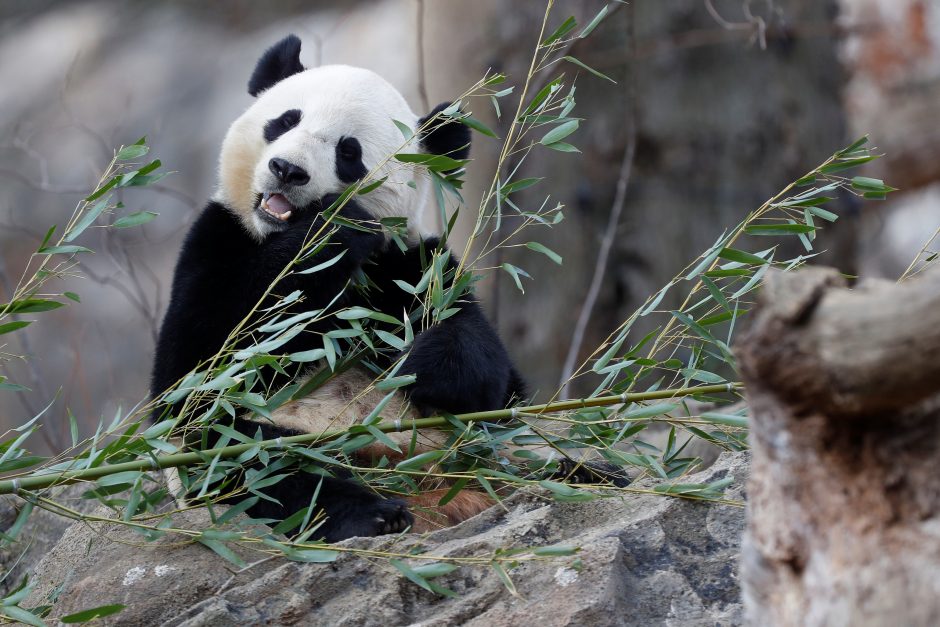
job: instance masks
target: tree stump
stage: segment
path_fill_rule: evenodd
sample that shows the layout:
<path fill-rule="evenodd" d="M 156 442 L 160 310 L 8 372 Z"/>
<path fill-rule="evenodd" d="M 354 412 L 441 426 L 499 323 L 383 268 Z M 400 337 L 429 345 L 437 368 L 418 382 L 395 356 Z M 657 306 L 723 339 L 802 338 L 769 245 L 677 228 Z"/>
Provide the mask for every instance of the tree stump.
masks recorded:
<path fill-rule="evenodd" d="M 794 273 L 768 272 L 753 325 L 736 348 L 751 410 L 752 468 L 748 491 L 748 522 L 742 549 L 741 575 L 746 618 L 753 625 L 940 625 L 940 281 L 940 267 L 902 284 L 880 282 L 849 291 L 835 269 L 807 268 Z"/>

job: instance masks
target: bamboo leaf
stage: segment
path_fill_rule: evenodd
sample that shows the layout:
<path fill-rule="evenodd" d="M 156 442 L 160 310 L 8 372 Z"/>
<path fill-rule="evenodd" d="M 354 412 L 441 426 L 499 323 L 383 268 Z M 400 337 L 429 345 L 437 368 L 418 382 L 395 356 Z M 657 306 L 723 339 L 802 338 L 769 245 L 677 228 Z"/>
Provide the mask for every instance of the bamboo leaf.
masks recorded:
<path fill-rule="evenodd" d="M 579 124 L 579 120 L 570 120 L 561 124 L 560 124 L 549 131 L 539 140 L 542 145 L 549 145 L 558 142 L 574 132 L 578 129 Z"/>
<path fill-rule="evenodd" d="M 753 265 L 759 265 L 768 264 L 767 260 L 754 254 L 739 250 L 725 247 L 719 251 L 718 257 L 731 261 Z"/>
<path fill-rule="evenodd" d="M 616 84 L 615 80 L 595 69 L 589 66 L 576 58 L 572 56 L 564 56 L 563 59 L 587 71 L 595 76 L 608 81 L 614 84 Z"/>
<path fill-rule="evenodd" d="M 142 211 L 129 214 L 118 219 L 112 224 L 112 227 L 117 228 L 128 228 L 145 224 L 155 219 L 159 214 L 148 211 Z"/>
<path fill-rule="evenodd" d="M 122 604 L 109 604 L 71 614 L 58 619 L 62 622 L 67 624 L 87 622 L 95 619 L 113 615 L 122 611 L 126 606 Z"/>
<path fill-rule="evenodd" d="M 563 261 L 562 257 L 550 249 L 538 242 L 527 242 L 525 246 L 531 250 L 544 254 L 556 264 L 561 265 Z"/>

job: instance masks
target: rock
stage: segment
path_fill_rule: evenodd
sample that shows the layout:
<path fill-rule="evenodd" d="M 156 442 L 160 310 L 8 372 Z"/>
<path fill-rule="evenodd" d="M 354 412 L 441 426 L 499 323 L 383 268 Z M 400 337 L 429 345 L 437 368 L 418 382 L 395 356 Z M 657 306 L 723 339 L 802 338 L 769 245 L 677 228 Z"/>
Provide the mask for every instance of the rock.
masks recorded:
<path fill-rule="evenodd" d="M 33 572 L 39 562 L 62 538 L 64 533 L 72 524 L 72 520 L 41 509 L 35 508 L 18 536 L 17 541 L 0 547 L 0 574 L 4 578 L 0 582 L 0 597 L 5 596 L 18 587 L 24 575 Z M 86 486 L 76 484 L 53 489 L 47 496 L 81 513 L 87 513 L 97 508 L 100 504 L 95 500 L 81 499 L 81 494 L 87 490 Z M 10 495 L 4 495 L 0 500 L 0 529 L 7 530 L 13 525 L 23 505 L 23 501 Z"/>
<path fill-rule="evenodd" d="M 157 624 L 178 626 L 253 625 L 486 625 L 637 625 L 660 624 L 705 625 L 740 623 L 741 612 L 736 571 L 744 509 L 733 505 L 689 501 L 643 492 L 579 503 L 557 503 L 541 490 L 524 490 L 461 525 L 422 536 L 355 538 L 339 545 L 346 551 L 333 563 L 312 564 L 267 559 L 235 574 L 236 569 L 201 544 L 179 544 L 178 537 L 166 537 L 151 544 L 120 525 L 97 530 L 81 524 L 73 525 L 36 569 L 37 587 L 24 607 L 41 604 L 50 591 L 60 589 L 50 617 L 113 603 L 124 603 L 128 609 L 101 621 L 111 625 Z M 405 554 L 414 551 L 450 557 L 487 557 L 498 549 L 559 544 L 582 547 L 578 555 L 522 562 L 508 572 L 518 592 L 512 595 L 489 565 L 466 565 L 433 581 L 458 593 L 454 599 L 428 592 L 407 580 L 386 560 L 369 560 L 354 551 L 378 551 Z M 727 497 L 739 501 L 748 461 L 747 453 L 725 454 L 709 469 L 682 481 L 709 482 L 733 475 L 736 480 Z M 196 529 L 208 526 L 208 517 L 204 510 L 192 510 L 174 518 L 175 526 Z M 232 546 L 248 563 L 264 557 Z M 653 485 L 640 481 L 634 486 L 642 490 Z"/>
<path fill-rule="evenodd" d="M 213 594 L 230 580 L 237 568 L 202 545 L 172 533 L 149 543 L 144 536 L 121 524 L 86 524 L 79 521 L 68 528 L 59 541 L 39 563 L 32 579 L 35 586 L 23 607 L 52 604 L 53 608 L 47 620 L 105 605 L 122 604 L 127 607 L 104 623 L 118 625 L 143 625 L 160 624 Z M 205 529 L 212 525 L 206 509 L 182 511 L 173 516 L 173 526 L 184 529 Z M 263 556 L 234 544 L 229 547 L 249 563 Z M 92 514 L 106 517 L 111 510 L 102 506 Z M 264 564 L 258 564 L 253 576 L 264 572 Z"/>

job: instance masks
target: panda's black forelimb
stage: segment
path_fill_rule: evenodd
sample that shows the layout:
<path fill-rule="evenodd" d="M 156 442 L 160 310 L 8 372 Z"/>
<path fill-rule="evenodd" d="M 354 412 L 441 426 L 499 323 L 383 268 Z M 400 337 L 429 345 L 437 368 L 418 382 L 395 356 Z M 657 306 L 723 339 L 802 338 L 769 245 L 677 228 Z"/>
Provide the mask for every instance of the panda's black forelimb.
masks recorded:
<path fill-rule="evenodd" d="M 166 391 L 200 363 L 212 357 L 223 347 L 230 333 L 251 311 L 285 267 L 298 253 L 309 233 L 322 225 L 323 220 L 318 207 L 309 207 L 300 220 L 288 229 L 270 234 L 260 241 L 248 234 L 234 214 L 221 204 L 212 202 L 204 209 L 185 239 L 175 270 L 170 301 L 157 342 L 151 388 L 154 397 Z M 300 270 L 317 265 L 345 251 L 340 259 L 326 271 L 304 275 L 292 273 L 282 279 L 259 309 L 272 305 L 280 298 L 300 289 L 305 298 L 292 309 L 292 313 L 324 308 L 341 292 L 364 261 L 385 242 L 382 234 L 340 226 L 325 247 L 302 262 Z M 304 333 L 283 347 L 284 353 L 308 349 L 311 341 L 321 342 L 316 333 Z M 353 220 L 372 220 L 356 203 L 348 203 L 341 212 L 342 217 Z M 311 331 L 328 331 L 329 322 L 307 327 Z M 246 336 L 234 346 L 243 347 L 252 341 Z M 336 197 L 325 197 L 322 202 L 329 203 Z M 335 305 L 341 307 L 345 300 L 341 297 Z"/>
<path fill-rule="evenodd" d="M 501 340 L 472 293 L 467 291 L 453 306 L 460 311 L 416 334 L 413 343 L 397 375 L 414 374 L 417 380 L 403 390 L 420 414 L 428 415 L 443 411 L 456 414 L 500 409 L 525 397 L 525 383 L 513 364 Z M 382 311 L 397 317 L 415 307 L 414 297 L 396 285 L 395 279 L 414 285 L 420 280 L 433 250 L 444 252 L 440 239 L 429 238 L 403 252 L 394 247 L 378 250 L 364 267 L 374 287 L 371 293 L 362 297 L 362 305 L 374 308 L 378 302 Z M 451 259 L 445 271 L 452 274 L 457 264 Z"/>

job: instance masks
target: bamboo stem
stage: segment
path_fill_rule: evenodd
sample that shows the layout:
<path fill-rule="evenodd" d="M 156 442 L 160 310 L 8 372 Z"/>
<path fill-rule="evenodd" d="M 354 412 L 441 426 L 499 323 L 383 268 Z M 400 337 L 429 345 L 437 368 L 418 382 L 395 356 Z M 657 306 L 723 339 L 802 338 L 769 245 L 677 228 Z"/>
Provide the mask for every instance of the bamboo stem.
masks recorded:
<path fill-rule="evenodd" d="M 349 429 L 334 429 L 315 434 L 306 434 L 259 441 L 194 452 L 173 454 L 86 469 L 28 476 L 0 481 L 0 494 L 16 493 L 22 490 L 35 490 L 84 481 L 95 480 L 118 472 L 155 470 L 201 463 L 207 458 L 230 459 L 256 447 L 263 449 L 281 448 L 290 444 L 312 444 L 334 439 L 347 433 Z M 373 426 L 383 432 L 406 431 L 447 426 L 455 419 L 462 424 L 481 421 L 493 422 L 514 419 L 521 413 L 539 414 L 594 407 L 602 407 L 625 403 L 683 397 L 699 394 L 709 394 L 735 391 L 742 388 L 742 383 L 733 382 L 725 384 L 701 386 L 571 400 L 506 409 L 477 412 L 458 415 L 450 419 L 442 417 L 434 417 L 379 423 Z"/>

